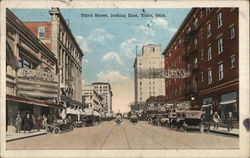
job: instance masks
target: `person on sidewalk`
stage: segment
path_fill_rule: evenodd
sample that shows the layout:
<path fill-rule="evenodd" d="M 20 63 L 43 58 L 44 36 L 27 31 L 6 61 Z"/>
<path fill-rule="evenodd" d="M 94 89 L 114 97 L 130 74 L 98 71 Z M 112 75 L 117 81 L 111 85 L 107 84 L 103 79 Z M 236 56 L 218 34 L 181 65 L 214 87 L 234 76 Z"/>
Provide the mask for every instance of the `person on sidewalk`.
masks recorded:
<path fill-rule="evenodd" d="M 32 122 L 33 122 L 31 117 L 30 114 L 29 115 L 28 113 L 24 119 L 24 133 L 27 131 L 29 131 L 30 134 L 31 130 Z"/>
<path fill-rule="evenodd" d="M 215 130 L 215 127 L 218 131 L 219 123 L 221 121 L 220 117 L 216 111 L 213 116 L 214 128 Z"/>
<path fill-rule="evenodd" d="M 37 132 L 38 131 L 40 131 L 42 124 L 42 119 L 41 115 L 38 115 L 36 121 Z"/>
<path fill-rule="evenodd" d="M 17 117 L 15 121 L 16 133 L 20 133 L 22 125 L 22 121 L 23 121 L 20 114 L 18 113 Z"/>
<path fill-rule="evenodd" d="M 47 127 L 47 118 L 45 114 L 43 114 L 42 122 L 43 126 L 43 129 L 46 129 Z"/>
<path fill-rule="evenodd" d="M 227 121 L 227 125 L 228 131 L 232 130 L 233 128 L 233 123 L 232 112 L 229 112 L 228 115 Z"/>

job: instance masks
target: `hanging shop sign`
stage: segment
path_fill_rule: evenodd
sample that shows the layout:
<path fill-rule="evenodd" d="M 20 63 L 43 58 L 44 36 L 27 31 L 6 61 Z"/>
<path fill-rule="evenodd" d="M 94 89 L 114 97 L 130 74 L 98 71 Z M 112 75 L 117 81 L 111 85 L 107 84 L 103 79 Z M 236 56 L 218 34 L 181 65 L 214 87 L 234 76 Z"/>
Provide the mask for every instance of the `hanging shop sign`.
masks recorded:
<path fill-rule="evenodd" d="M 47 81 L 57 82 L 58 79 L 54 73 L 50 72 L 45 72 L 44 70 L 38 69 L 28 69 L 22 68 L 18 70 L 18 77 L 22 77 L 32 79 L 36 79 L 40 80 Z"/>
<path fill-rule="evenodd" d="M 191 73 L 191 72 L 184 69 L 185 68 L 181 69 L 175 68 L 177 69 L 166 69 L 164 73 L 165 78 L 186 78 L 190 77 Z"/>

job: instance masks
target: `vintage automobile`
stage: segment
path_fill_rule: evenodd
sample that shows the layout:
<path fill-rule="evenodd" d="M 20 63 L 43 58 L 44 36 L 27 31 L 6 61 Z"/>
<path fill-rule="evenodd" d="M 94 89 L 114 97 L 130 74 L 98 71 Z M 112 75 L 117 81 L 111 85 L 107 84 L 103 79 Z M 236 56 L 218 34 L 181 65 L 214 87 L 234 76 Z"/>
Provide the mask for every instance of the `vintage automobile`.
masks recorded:
<path fill-rule="evenodd" d="M 171 128 L 177 127 L 176 128 L 177 130 L 181 128 L 182 126 L 183 128 L 183 124 L 185 116 L 185 111 L 178 110 L 175 110 L 171 111 L 169 115 L 169 120 L 170 118 L 168 126 Z"/>
<path fill-rule="evenodd" d="M 136 124 L 138 121 L 138 119 L 136 115 L 132 115 L 130 118 L 130 122 L 134 124 Z"/>
<path fill-rule="evenodd" d="M 101 118 L 99 116 L 91 115 L 82 115 L 80 118 L 80 119 L 82 123 L 82 127 L 89 126 L 94 126 L 98 125 L 101 121 Z"/>
<path fill-rule="evenodd" d="M 203 120 L 204 118 L 204 114 L 206 114 L 202 111 L 198 110 L 189 110 L 185 111 L 185 118 L 183 123 L 183 127 L 186 132 L 191 129 L 198 129 L 202 132 L 203 132 L 206 126 L 205 125 Z"/>
<path fill-rule="evenodd" d="M 162 114 L 162 116 L 158 124 L 160 126 L 168 126 L 170 123 L 169 113 L 166 113 Z"/>
<path fill-rule="evenodd" d="M 74 126 L 72 122 L 69 122 L 65 120 L 63 121 L 54 123 L 47 125 L 47 133 L 51 133 L 55 135 L 57 135 L 61 133 L 61 132 L 72 131 L 74 130 Z"/>
<path fill-rule="evenodd" d="M 78 118 L 79 116 L 75 114 L 68 114 L 66 115 L 68 119 L 69 118 L 72 120 L 70 120 L 76 129 L 77 128 L 84 127 L 84 122 L 83 122 L 79 119 Z"/>
<path fill-rule="evenodd" d="M 115 117 L 115 121 L 114 119 L 115 124 L 119 126 L 120 125 L 122 124 L 122 114 L 121 113 L 117 113 Z"/>

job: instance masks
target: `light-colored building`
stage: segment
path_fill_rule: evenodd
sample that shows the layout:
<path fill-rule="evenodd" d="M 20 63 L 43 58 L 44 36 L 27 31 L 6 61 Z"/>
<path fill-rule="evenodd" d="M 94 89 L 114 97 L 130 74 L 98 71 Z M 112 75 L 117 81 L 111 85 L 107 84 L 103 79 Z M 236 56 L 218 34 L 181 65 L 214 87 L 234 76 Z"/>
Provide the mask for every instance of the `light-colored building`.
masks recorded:
<path fill-rule="evenodd" d="M 81 50 L 66 21 L 60 12 L 59 8 L 53 8 L 48 12 L 51 16 L 51 21 L 45 22 L 25 22 L 24 24 L 30 29 L 32 33 L 40 39 L 54 54 L 58 61 L 57 64 L 58 69 L 57 71 L 59 75 L 58 80 L 58 89 L 59 93 L 58 96 L 58 100 L 66 107 L 72 107 L 76 106 L 81 107 L 82 105 L 82 94 L 81 90 L 82 86 L 81 82 L 82 80 L 82 58 L 84 54 Z"/>
<path fill-rule="evenodd" d="M 97 111 L 98 112 L 101 114 L 103 111 L 103 97 L 97 93 L 93 86 L 94 85 L 85 85 L 83 86 L 82 87 L 82 100 L 85 105 L 86 108 Z"/>
<path fill-rule="evenodd" d="M 35 119 L 38 115 L 42 115 L 44 114 L 48 116 L 50 114 L 54 116 L 59 114 L 57 109 L 63 109 L 63 107 L 59 105 L 57 100 L 58 94 L 57 85 L 58 87 L 58 76 L 56 71 L 57 65 L 57 60 L 53 52 L 51 51 L 35 36 L 30 31 L 9 9 L 6 9 L 6 117 L 6 124 L 7 134 L 13 134 L 15 131 L 15 121 L 17 114 L 21 114 L 21 117 L 24 117 L 28 113 L 32 115 Z"/>
<path fill-rule="evenodd" d="M 144 45 L 142 48 L 142 55 L 137 55 L 134 64 L 134 68 L 135 96 L 135 102 L 136 106 L 141 105 L 143 105 L 147 99 L 151 96 L 156 96 L 165 95 L 165 84 L 163 72 L 164 68 L 164 59 L 161 55 L 161 47 L 160 45 L 148 44 L 149 45 Z"/>
<path fill-rule="evenodd" d="M 103 104 L 104 106 L 103 105 L 104 112 L 106 117 L 110 117 L 112 113 L 112 97 L 113 95 L 110 83 L 102 82 L 96 82 L 92 83 L 92 84 L 97 93 L 101 95 L 103 98 Z"/>

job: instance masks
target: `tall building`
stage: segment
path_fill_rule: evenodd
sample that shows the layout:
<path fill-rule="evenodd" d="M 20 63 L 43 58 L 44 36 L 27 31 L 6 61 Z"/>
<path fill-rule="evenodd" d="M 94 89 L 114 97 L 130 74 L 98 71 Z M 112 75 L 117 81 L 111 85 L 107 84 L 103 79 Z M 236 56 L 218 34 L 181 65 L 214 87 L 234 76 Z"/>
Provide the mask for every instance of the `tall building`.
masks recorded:
<path fill-rule="evenodd" d="M 166 97 L 168 102 L 182 101 L 185 100 L 191 101 L 193 105 L 198 105 L 198 109 L 203 104 L 212 104 L 213 110 L 218 112 L 224 121 L 227 117 L 229 112 L 232 112 L 235 119 L 238 119 L 239 111 L 238 112 L 239 106 L 239 70 L 238 63 L 239 49 L 238 32 L 239 12 L 238 8 L 193 8 L 187 16 L 165 49 L 163 53 L 165 57 L 165 68 L 185 68 L 186 70 L 191 72 L 191 76 L 185 79 L 166 79 Z"/>
<path fill-rule="evenodd" d="M 13 134 L 15 131 L 15 121 L 18 113 L 23 117 L 28 113 L 35 117 L 43 114 L 48 115 L 58 116 L 58 109 L 63 109 L 63 107 L 59 105 L 57 101 L 58 93 L 57 89 L 58 83 L 58 75 L 56 71 L 57 65 L 57 60 L 53 52 L 50 50 L 35 36 L 30 31 L 9 9 L 6 9 L 6 126 L 7 134 Z"/>
<path fill-rule="evenodd" d="M 92 84 L 96 92 L 103 97 L 103 108 L 105 115 L 105 116 L 110 117 L 112 113 L 112 97 L 113 95 L 110 83 L 102 82 L 96 82 L 92 83 Z"/>
<path fill-rule="evenodd" d="M 148 98 L 152 96 L 156 96 L 165 95 L 165 84 L 164 77 L 162 72 L 164 69 L 164 59 L 161 55 L 161 46 L 159 45 L 150 44 L 142 47 L 142 55 L 136 57 L 134 64 L 134 72 L 135 80 L 134 78 L 135 86 L 135 102 L 136 106 L 141 105 L 143 105 Z"/>
<path fill-rule="evenodd" d="M 93 85 L 86 85 L 82 86 L 82 100 L 85 105 L 87 105 L 87 107 L 85 107 L 96 111 L 102 113 L 103 111 L 103 97 L 99 94 L 98 94 L 96 90 L 95 90 Z"/>
<path fill-rule="evenodd" d="M 82 94 L 81 87 L 82 87 L 81 83 L 82 79 L 81 75 L 82 71 L 82 61 L 83 53 L 80 48 L 66 21 L 60 12 L 59 8 L 53 8 L 48 12 L 51 16 L 51 21 L 45 22 L 24 22 L 25 25 L 30 29 L 32 33 L 40 39 L 54 54 L 58 61 L 57 66 L 58 67 L 57 71 L 59 75 L 58 82 L 59 80 L 59 95 L 58 97 L 60 102 L 64 103 L 65 106 L 82 106 L 81 101 L 82 103 Z"/>

